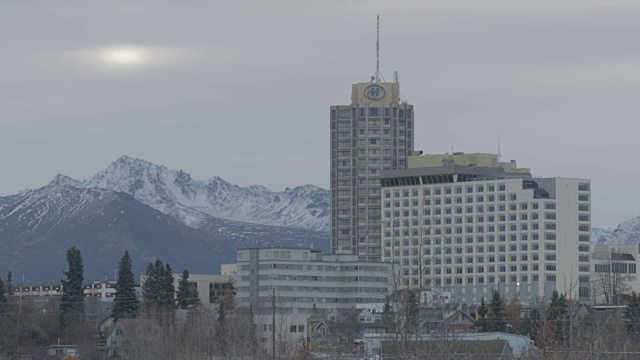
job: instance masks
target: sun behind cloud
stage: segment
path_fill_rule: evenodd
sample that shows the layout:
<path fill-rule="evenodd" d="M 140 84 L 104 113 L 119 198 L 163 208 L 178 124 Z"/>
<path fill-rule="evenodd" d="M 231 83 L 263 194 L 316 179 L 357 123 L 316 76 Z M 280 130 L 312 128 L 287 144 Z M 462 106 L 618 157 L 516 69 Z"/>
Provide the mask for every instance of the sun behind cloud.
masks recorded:
<path fill-rule="evenodd" d="M 64 52 L 61 57 L 64 63 L 78 69 L 89 71 L 109 72 L 118 71 L 140 71 L 161 68 L 182 66 L 196 62 L 200 59 L 204 58 L 204 54 L 199 50 L 188 48 L 171 47 L 140 45 L 112 45 L 110 46 L 96 47 L 72 50 Z"/>
<path fill-rule="evenodd" d="M 149 60 L 149 56 L 148 52 L 144 48 L 138 47 L 113 47 L 105 50 L 102 56 L 105 61 L 115 66 L 137 66 L 142 65 Z"/>

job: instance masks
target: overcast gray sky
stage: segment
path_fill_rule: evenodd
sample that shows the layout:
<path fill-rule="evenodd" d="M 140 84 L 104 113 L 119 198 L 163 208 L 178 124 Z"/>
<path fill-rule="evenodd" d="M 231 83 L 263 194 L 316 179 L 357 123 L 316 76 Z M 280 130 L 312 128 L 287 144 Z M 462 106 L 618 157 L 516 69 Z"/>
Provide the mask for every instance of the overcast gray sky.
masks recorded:
<path fill-rule="evenodd" d="M 375 15 L 381 14 L 381 61 L 383 74 L 390 82 L 394 70 L 399 70 L 402 96 L 416 107 L 416 147 L 428 153 L 459 152 L 496 152 L 499 134 L 503 159 L 516 159 L 520 166 L 532 168 L 535 175 L 592 178 L 593 222 L 595 226 L 613 226 L 640 213 L 639 121 L 640 69 L 640 2 L 636 0 L 460 0 L 456 1 L 398 0 L 307 1 L 121 0 L 99 1 L 73 0 L 0 0 L 0 196 L 45 185 L 57 172 L 84 180 L 125 154 L 191 173 L 194 178 L 203 179 L 216 175 L 239 185 L 261 184 L 276 190 L 309 183 L 329 187 L 328 106 L 350 103 L 351 83 L 366 81 L 375 71 Z"/>

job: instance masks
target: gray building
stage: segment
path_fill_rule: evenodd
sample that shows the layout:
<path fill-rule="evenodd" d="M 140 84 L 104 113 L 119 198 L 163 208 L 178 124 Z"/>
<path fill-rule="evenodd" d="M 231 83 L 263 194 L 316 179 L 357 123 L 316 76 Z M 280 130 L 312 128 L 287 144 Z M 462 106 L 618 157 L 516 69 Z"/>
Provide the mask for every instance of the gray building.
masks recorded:
<path fill-rule="evenodd" d="M 414 154 L 414 120 L 413 107 L 400 99 L 399 82 L 369 82 L 353 84 L 351 104 L 330 106 L 331 186 L 331 249 L 333 253 L 342 248 L 358 255 L 360 260 L 379 262 L 382 258 L 381 235 L 381 190 L 379 178 L 381 170 L 400 169 L 407 167 L 407 157 Z"/>
<path fill-rule="evenodd" d="M 259 314 L 271 314 L 273 303 L 273 291 L 275 290 L 275 306 L 279 313 L 302 314 L 309 314 L 340 308 L 352 308 L 359 304 L 368 304 L 383 303 L 391 288 L 390 265 L 385 263 L 371 263 L 359 261 L 357 255 L 343 254 L 323 255 L 319 250 L 286 248 L 255 248 L 253 249 L 238 249 L 237 254 L 237 291 L 236 298 L 238 307 L 250 307 Z"/>

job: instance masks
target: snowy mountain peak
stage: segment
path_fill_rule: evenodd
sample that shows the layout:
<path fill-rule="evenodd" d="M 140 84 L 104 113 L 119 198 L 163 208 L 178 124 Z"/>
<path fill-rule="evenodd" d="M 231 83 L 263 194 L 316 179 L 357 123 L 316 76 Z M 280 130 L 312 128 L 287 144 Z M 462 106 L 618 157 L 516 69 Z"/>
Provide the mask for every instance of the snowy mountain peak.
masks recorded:
<path fill-rule="evenodd" d="M 592 243 L 596 245 L 628 244 L 631 243 L 640 243 L 640 215 L 631 219 L 621 223 L 614 229 L 592 228 Z"/>
<path fill-rule="evenodd" d="M 78 188 L 82 186 L 82 182 L 65 175 L 61 174 L 57 174 L 47 186 L 49 187 L 54 186 L 68 186 Z"/>
<path fill-rule="evenodd" d="M 301 186 L 281 192 L 274 192 L 261 185 L 243 187 L 232 184 L 217 176 L 212 177 L 206 181 L 195 180 L 186 172 L 167 169 L 166 167 L 124 155 L 81 185 L 86 188 L 101 188 L 128 193 L 140 201 L 174 217 L 192 227 L 198 227 L 203 218 L 207 216 L 258 224 L 327 230 L 329 210 L 328 191 L 312 185 Z"/>

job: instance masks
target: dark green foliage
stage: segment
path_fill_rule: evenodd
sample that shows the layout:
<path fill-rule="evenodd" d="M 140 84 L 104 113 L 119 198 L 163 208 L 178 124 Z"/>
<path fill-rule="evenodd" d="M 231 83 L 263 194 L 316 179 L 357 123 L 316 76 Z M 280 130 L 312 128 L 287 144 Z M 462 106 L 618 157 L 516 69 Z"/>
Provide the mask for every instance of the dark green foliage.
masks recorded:
<path fill-rule="evenodd" d="M 66 257 L 68 264 L 68 270 L 63 272 L 67 279 L 61 280 L 62 290 L 61 301 L 58 314 L 61 330 L 65 331 L 68 325 L 73 323 L 78 324 L 83 321 L 84 313 L 84 295 L 83 286 L 84 276 L 83 278 L 84 268 L 80 250 L 75 246 L 68 249 Z"/>
<path fill-rule="evenodd" d="M 156 318 L 162 324 L 168 325 L 172 323 L 174 319 L 175 301 L 175 289 L 173 283 L 172 269 L 169 264 L 164 265 L 161 260 L 157 259 L 155 263 L 149 263 L 141 286 L 145 316 Z"/>
<path fill-rule="evenodd" d="M 194 306 L 200 303 L 199 295 L 197 289 L 190 289 L 189 284 L 189 272 L 185 269 L 182 273 L 180 279 L 178 283 L 177 298 L 177 304 L 180 309 L 186 309 L 190 306 Z"/>
<path fill-rule="evenodd" d="M 565 328 L 568 327 L 568 314 L 565 294 L 560 294 L 556 291 L 554 291 L 547 311 L 547 315 L 546 319 L 552 324 L 554 337 L 557 344 L 563 344 L 565 339 Z"/>
<path fill-rule="evenodd" d="M 382 314 L 382 322 L 385 328 L 386 333 L 393 333 L 395 332 L 393 324 L 393 317 L 392 310 L 390 302 L 390 296 L 386 296 Z"/>
<path fill-rule="evenodd" d="M 0 277 L 0 319 L 3 319 L 6 314 L 7 314 L 8 310 L 8 303 L 7 296 L 4 283 Z"/>
<path fill-rule="evenodd" d="M 485 298 L 481 297 L 481 302 L 477 310 L 477 316 L 478 318 L 475 325 L 479 332 L 490 332 L 490 322 L 488 316 L 488 310 Z"/>
<path fill-rule="evenodd" d="M 640 297 L 635 291 L 631 293 L 631 298 L 626 308 L 623 316 L 624 322 L 625 320 L 627 330 L 632 334 L 636 334 L 640 332 Z"/>
<path fill-rule="evenodd" d="M 505 305 L 503 300 L 498 290 L 494 289 L 492 295 L 492 299 L 490 304 L 491 316 L 491 331 L 500 332 L 505 332 L 504 309 Z"/>
<path fill-rule="evenodd" d="M 419 332 L 420 322 L 419 312 L 420 312 L 419 294 L 417 289 L 412 289 L 410 290 L 406 290 L 403 295 L 405 299 L 403 308 L 405 320 L 405 329 L 406 334 L 416 334 Z"/>
<path fill-rule="evenodd" d="M 118 278 L 116 286 L 116 290 L 112 312 L 111 316 L 114 321 L 120 318 L 135 318 L 137 314 L 139 301 L 136 295 L 134 277 L 132 269 L 132 260 L 127 250 L 119 262 L 118 274 Z"/>
<path fill-rule="evenodd" d="M 7 293 L 9 297 L 13 296 L 13 286 L 12 277 L 12 273 L 13 272 L 9 271 L 7 277 Z"/>

